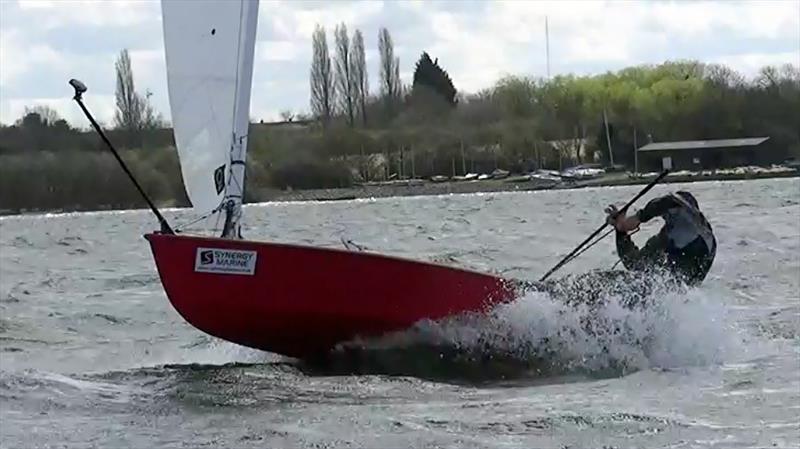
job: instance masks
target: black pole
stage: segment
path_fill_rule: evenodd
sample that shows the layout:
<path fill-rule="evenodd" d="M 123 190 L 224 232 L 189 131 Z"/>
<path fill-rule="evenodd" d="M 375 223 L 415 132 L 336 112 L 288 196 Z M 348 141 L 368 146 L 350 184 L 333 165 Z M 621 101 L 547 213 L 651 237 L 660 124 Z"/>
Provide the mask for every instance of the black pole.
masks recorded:
<path fill-rule="evenodd" d="M 82 101 L 82 95 L 87 89 L 83 83 L 76 79 L 72 79 L 68 82 L 75 90 L 75 94 L 73 98 L 78 104 L 94 128 L 108 147 L 119 163 L 122 168 L 146 202 L 159 221 L 161 228 L 161 232 L 167 234 L 174 234 L 174 232 L 166 220 L 144 191 L 117 152 L 100 127 Z"/>
<path fill-rule="evenodd" d="M 609 223 L 605 223 L 595 231 L 571 252 L 566 256 L 556 265 L 551 269 L 541 278 L 539 282 L 543 282 L 553 273 L 572 260 L 574 255 L 580 251 L 582 247 L 588 243 L 606 227 Z M 662 179 L 668 174 L 669 170 L 664 170 L 661 174 L 652 181 L 632 199 L 617 212 L 621 214 L 624 213 L 640 198 L 650 190 Z"/>

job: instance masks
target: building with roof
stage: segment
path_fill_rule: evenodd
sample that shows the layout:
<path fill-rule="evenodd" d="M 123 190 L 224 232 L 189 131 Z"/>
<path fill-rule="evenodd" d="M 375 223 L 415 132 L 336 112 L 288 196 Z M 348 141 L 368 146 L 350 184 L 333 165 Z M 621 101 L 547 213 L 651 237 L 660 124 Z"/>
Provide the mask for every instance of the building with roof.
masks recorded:
<path fill-rule="evenodd" d="M 673 170 L 696 170 L 725 168 L 741 166 L 758 165 L 765 166 L 782 162 L 785 157 L 785 152 L 778 151 L 766 144 L 770 137 L 754 137 L 750 138 L 724 139 L 649 143 L 637 149 L 638 166 L 640 171 L 659 170 L 666 168 Z"/>

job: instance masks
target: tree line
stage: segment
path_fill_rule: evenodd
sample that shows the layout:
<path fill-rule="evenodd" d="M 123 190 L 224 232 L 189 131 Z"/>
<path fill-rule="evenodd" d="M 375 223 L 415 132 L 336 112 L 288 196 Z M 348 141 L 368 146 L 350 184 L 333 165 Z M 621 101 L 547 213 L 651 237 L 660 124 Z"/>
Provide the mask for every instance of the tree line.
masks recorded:
<path fill-rule="evenodd" d="M 363 33 L 356 28 L 351 41 L 346 24 L 341 23 L 334 29 L 334 57 L 330 56 L 326 31 L 323 26 L 317 25 L 312 36 L 312 59 L 310 71 L 310 100 L 311 114 L 325 128 L 329 127 L 335 117 L 340 115 L 352 129 L 358 122 L 366 128 L 368 114 L 367 103 L 375 100 L 370 99 L 368 69 L 367 71 Z M 381 28 L 378 37 L 378 46 L 380 58 L 379 75 L 379 88 L 385 108 L 390 111 L 395 107 L 400 94 L 399 58 L 395 57 L 393 41 L 387 29 Z"/>
<path fill-rule="evenodd" d="M 690 61 L 669 61 L 655 65 L 640 65 L 592 76 L 559 75 L 549 79 L 525 75 L 507 75 L 482 91 L 469 93 L 459 90 L 437 57 L 421 50 L 409 84 L 402 83 L 392 37 L 385 27 L 378 32 L 377 88 L 371 91 L 365 56 L 364 35 L 357 29 L 350 35 L 344 23 L 334 28 L 333 51 L 329 51 L 325 29 L 318 25 L 313 35 L 309 75 L 310 113 L 304 117 L 285 112 L 285 123 L 250 123 L 246 199 L 263 200 L 269 188 L 310 188 L 347 186 L 357 181 L 488 172 L 498 167 L 518 173 L 537 168 L 561 168 L 594 160 L 633 167 L 634 148 L 650 141 L 660 141 L 769 136 L 770 150 L 800 157 L 800 68 L 792 65 L 768 66 L 749 78 L 724 65 Z M 94 132 L 73 129 L 48 106 L 27 108 L 22 118 L 10 126 L 0 126 L 0 209 L 75 209 L 143 206 Z M 128 51 L 121 52 L 116 64 L 116 112 L 108 133 L 154 198 L 163 203 L 187 205 L 171 130 L 149 104 L 149 96 L 136 90 Z"/>
<path fill-rule="evenodd" d="M 370 95 L 363 34 L 357 28 L 350 39 L 346 24 L 342 23 L 335 27 L 333 56 L 328 49 L 328 41 L 325 28 L 318 23 L 312 37 L 312 60 L 310 70 L 310 100 L 311 116 L 325 129 L 330 128 L 338 118 L 351 128 L 384 127 L 410 103 L 431 106 L 442 101 L 455 106 L 457 92 L 447 72 L 424 51 L 415 67 L 413 83 L 410 87 L 403 85 L 399 74 L 400 60 L 395 56 L 393 39 L 386 27 L 379 30 L 377 44 L 379 55 L 378 76 L 378 94 Z M 368 123 L 368 117 L 375 119 L 376 123 Z"/>
<path fill-rule="evenodd" d="M 694 140 L 762 136 L 771 137 L 764 150 L 773 152 L 776 158 L 800 155 L 800 67 L 790 64 L 764 67 L 750 79 L 727 66 L 690 60 L 669 61 L 656 65 L 640 65 L 592 76 L 559 75 L 549 79 L 524 75 L 507 75 L 479 93 L 458 92 L 446 70 L 424 50 L 418 58 L 410 86 L 401 82 L 391 36 L 385 27 L 378 32 L 380 90 L 376 94 L 355 91 L 363 118 L 360 126 L 349 118 L 348 99 L 351 91 L 341 88 L 352 84 L 347 71 L 337 70 L 324 77 L 320 68 L 332 63 L 337 68 L 354 52 L 346 46 L 347 31 L 343 23 L 335 28 L 336 55 L 328 56 L 325 30 L 318 25 L 313 38 L 314 56 L 311 66 L 311 113 L 317 128 L 317 164 L 326 164 L 333 155 L 350 160 L 360 155 L 381 153 L 387 164 L 374 175 L 385 178 L 388 174 L 429 176 L 435 174 L 455 175 L 477 170 L 488 171 L 497 167 L 519 172 L 537 168 L 560 168 L 589 161 L 634 167 L 634 148 L 652 141 Z M 317 108 L 324 103 L 318 93 L 328 91 L 330 108 Z M 272 161 L 283 161 L 281 150 L 274 148 Z M 365 168 L 359 173 L 363 179 L 372 177 Z M 303 163 L 304 169 L 310 172 L 309 163 Z M 359 29 L 354 35 L 363 40 Z M 365 73 L 361 59 L 359 71 Z M 300 158 L 285 163 L 299 163 Z"/>

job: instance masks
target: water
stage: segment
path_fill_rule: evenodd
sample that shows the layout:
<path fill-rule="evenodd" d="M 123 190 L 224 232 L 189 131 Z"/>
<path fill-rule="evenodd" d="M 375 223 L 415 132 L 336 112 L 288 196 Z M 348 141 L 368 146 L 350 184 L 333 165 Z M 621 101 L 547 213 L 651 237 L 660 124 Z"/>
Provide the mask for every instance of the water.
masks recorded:
<path fill-rule="evenodd" d="M 648 197 L 681 187 L 693 191 L 717 233 L 718 257 L 704 286 L 686 295 L 665 291 L 657 307 L 636 313 L 611 305 L 594 319 L 626 323 L 627 333 L 586 333 L 580 323 L 586 311 L 569 309 L 541 294 L 531 294 L 484 317 L 465 317 L 438 323 L 421 323 L 409 331 L 366 343 L 370 349 L 355 359 L 344 357 L 327 366 L 314 366 L 211 339 L 186 324 L 170 306 L 161 287 L 143 234 L 155 228 L 154 219 L 144 211 L 13 217 L 0 219 L 0 446 L 5 447 L 591 447 L 799 447 L 800 438 L 800 179 L 702 183 L 657 187 Z M 341 237 L 389 254 L 441 261 L 534 280 L 601 223 L 603 205 L 632 198 L 640 186 L 552 192 L 486 194 L 323 203 L 291 203 L 248 206 L 245 233 L 250 238 L 341 247 Z M 615 261 L 612 239 L 608 239 L 565 268 L 563 274 L 610 267 Z M 173 223 L 190 221 L 187 210 L 172 210 L 166 214 Z M 649 224 L 635 239 L 641 244 L 658 226 Z"/>

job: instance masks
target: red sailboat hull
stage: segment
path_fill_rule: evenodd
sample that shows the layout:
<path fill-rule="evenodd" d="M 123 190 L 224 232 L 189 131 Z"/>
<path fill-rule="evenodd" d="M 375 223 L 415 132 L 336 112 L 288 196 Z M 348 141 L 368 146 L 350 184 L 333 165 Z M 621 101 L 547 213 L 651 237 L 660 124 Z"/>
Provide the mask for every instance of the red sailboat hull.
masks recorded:
<path fill-rule="evenodd" d="M 206 333 L 234 343 L 289 356 L 303 358 L 323 353 L 338 344 L 359 337 L 370 337 L 405 329 L 424 318 L 434 320 L 468 311 L 483 311 L 496 304 L 512 300 L 515 295 L 513 284 L 497 277 L 463 269 L 363 252 L 294 245 L 155 233 L 147 234 L 163 286 L 171 303 L 187 322 Z"/>

